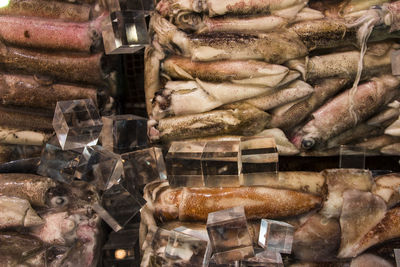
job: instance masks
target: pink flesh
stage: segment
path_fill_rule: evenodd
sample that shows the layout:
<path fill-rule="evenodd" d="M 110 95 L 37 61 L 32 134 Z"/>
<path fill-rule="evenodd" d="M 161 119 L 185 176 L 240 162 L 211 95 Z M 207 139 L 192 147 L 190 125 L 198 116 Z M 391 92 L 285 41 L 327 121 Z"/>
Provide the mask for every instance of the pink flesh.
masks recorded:
<path fill-rule="evenodd" d="M 91 38 L 91 28 L 90 23 L 82 23 L 64 22 L 52 20 L 33 18 L 5 16 L 0 16 L 0 35 L 7 43 L 23 46 L 36 48 L 55 49 L 61 49 L 77 51 L 84 51 L 89 52 L 93 42 Z"/>

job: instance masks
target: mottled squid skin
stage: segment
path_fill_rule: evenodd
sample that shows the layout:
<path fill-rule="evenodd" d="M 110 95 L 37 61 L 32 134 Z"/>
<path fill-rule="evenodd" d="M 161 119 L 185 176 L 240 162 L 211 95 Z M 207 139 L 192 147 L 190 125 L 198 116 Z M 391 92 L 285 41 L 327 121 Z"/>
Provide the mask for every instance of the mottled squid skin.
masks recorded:
<path fill-rule="evenodd" d="M 72 22 L 66 22 L 48 19 L 30 17 L 0 16 L 0 37 L 4 42 L 12 45 L 19 46 L 42 49 L 85 52 L 98 51 L 101 44 L 101 31 L 100 24 L 101 18 L 91 22 L 78 23 Z"/>
<path fill-rule="evenodd" d="M 52 81 L 44 80 L 37 76 L 14 75 L 10 74 L 0 74 L 0 100 L 3 105 L 26 106 L 26 107 L 39 108 L 54 110 L 57 101 L 91 98 L 96 104 L 97 100 L 97 92 L 95 88 L 89 87 L 82 87 L 65 84 L 52 84 Z"/>
<path fill-rule="evenodd" d="M 0 174 L 0 193 L 1 195 L 18 197 L 24 199 L 28 200 L 32 205 L 37 206 L 46 206 L 46 203 L 48 196 L 47 194 L 50 189 L 56 187 L 56 183 L 52 179 L 35 175 L 29 174 L 25 174 L 12 173 L 8 174 Z"/>
<path fill-rule="evenodd" d="M 383 175 L 375 178 L 375 183 L 371 191 L 374 194 L 379 196 L 384 200 L 388 207 L 389 208 L 396 206 L 400 201 L 400 193 L 398 189 L 400 186 L 400 174 L 398 173 L 393 173 L 391 174 Z"/>
<path fill-rule="evenodd" d="M 0 44 L 0 68 L 8 72 L 18 72 L 22 74 L 38 74 L 51 77 L 58 81 L 78 83 L 85 83 L 99 85 L 104 85 L 104 76 L 103 69 L 106 63 L 103 57 L 103 53 L 93 54 L 94 55 L 67 53 L 47 53 L 19 48 L 9 47 Z"/>
<path fill-rule="evenodd" d="M 160 193 L 155 203 L 156 209 L 156 215 L 166 220 L 177 219 L 184 221 L 206 221 L 208 213 L 238 206 L 244 206 L 247 219 L 276 218 L 292 216 L 304 213 L 320 205 L 321 198 L 317 196 L 284 189 L 275 189 L 264 187 L 215 188 L 185 188 L 176 189 L 168 189 Z"/>
<path fill-rule="evenodd" d="M 26 108 L 20 108 L 20 109 L 4 107 L 5 106 L 0 106 L 0 125 L 8 127 L 17 128 L 28 130 L 37 130 L 49 132 L 49 131 L 53 131 L 52 120 L 52 115 L 48 111 L 44 112 L 41 110 L 30 110 Z"/>
<path fill-rule="evenodd" d="M 291 107 L 284 113 L 280 115 L 273 115 L 271 121 L 271 126 L 282 129 L 290 129 L 299 124 L 304 120 L 316 109 L 322 105 L 325 101 L 333 96 L 347 84 L 348 79 L 336 78 L 326 79 L 317 81 L 314 85 L 314 91 L 312 95 L 308 98 L 300 102 L 295 104 Z"/>
<path fill-rule="evenodd" d="M 149 46 L 145 48 L 144 63 L 144 69 L 145 73 L 144 78 L 145 98 L 147 114 L 148 112 L 149 116 L 152 112 L 152 102 L 156 92 L 161 89 L 160 76 L 160 61 L 165 57 L 164 53 L 157 49 L 153 46 Z"/>
<path fill-rule="evenodd" d="M 313 119 L 307 123 L 304 127 L 295 134 L 291 141 L 299 148 L 310 149 L 318 146 L 324 143 L 332 137 L 337 135 L 344 131 L 354 127 L 358 122 L 363 121 L 378 111 L 383 106 L 387 104 L 391 101 L 399 94 L 398 87 L 400 83 L 399 79 L 391 75 L 384 75 L 374 78 L 370 81 L 359 86 L 356 90 L 354 97 L 350 96 L 350 90 L 345 91 L 320 108 L 312 114 Z M 352 110 L 356 116 L 352 116 Z"/>
<path fill-rule="evenodd" d="M 234 105 L 233 104 L 222 107 L 225 109 L 211 111 L 200 114 L 177 116 L 159 120 L 155 127 L 150 120 L 148 124 L 150 129 L 150 139 L 153 140 L 169 141 L 182 139 L 204 137 L 225 134 L 238 134 L 251 135 L 261 131 L 268 123 L 270 118 L 268 114 L 248 104 Z"/>
<path fill-rule="evenodd" d="M 92 15 L 92 10 L 91 6 L 83 4 L 79 5 L 69 3 L 65 3 L 53 1 L 39 0 L 10 0 L 8 5 L 4 7 L 0 8 L 0 15 L 23 16 L 29 16 L 45 18 L 56 19 L 60 19 L 64 21 L 84 22 L 90 20 Z"/>

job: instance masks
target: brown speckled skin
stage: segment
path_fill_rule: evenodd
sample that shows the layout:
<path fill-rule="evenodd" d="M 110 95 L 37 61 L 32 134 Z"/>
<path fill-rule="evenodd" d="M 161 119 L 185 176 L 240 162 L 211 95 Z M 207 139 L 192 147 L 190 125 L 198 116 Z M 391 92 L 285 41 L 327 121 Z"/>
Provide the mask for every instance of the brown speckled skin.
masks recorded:
<path fill-rule="evenodd" d="M 278 218 L 299 215 L 319 206 L 321 202 L 321 197 L 316 196 L 309 194 L 288 190 L 263 187 L 240 187 L 236 188 L 188 188 L 168 189 L 160 193 L 155 203 L 158 208 L 156 214 L 164 220 L 178 219 L 182 221 L 206 221 L 208 213 L 238 206 L 244 206 L 246 213 L 247 219 L 274 218 Z"/>
<path fill-rule="evenodd" d="M 31 76 L 18 75 L 0 74 L 0 101 L 5 105 L 25 106 L 35 108 L 43 108 L 53 110 L 55 108 L 57 101 L 90 98 L 96 103 L 97 99 L 96 89 L 91 87 L 82 87 L 64 84 L 57 84 L 43 85 Z"/>
<path fill-rule="evenodd" d="M 1 44 L 0 45 L 0 68 L 9 72 L 13 72 L 14 71 L 23 74 L 38 74 L 52 77 L 57 81 L 61 81 L 79 83 L 86 83 L 100 85 L 104 85 L 102 67 L 102 63 L 103 53 L 93 54 L 94 55 L 67 53 L 47 53 L 19 48 L 7 47 Z"/>
<path fill-rule="evenodd" d="M 0 194 L 3 195 L 12 196 L 26 199 L 34 206 L 45 206 L 46 202 L 46 194 L 50 188 L 55 187 L 56 183 L 52 179 L 36 175 L 30 174 L 26 174 L 10 173 L 8 174 L 0 174 Z"/>
<path fill-rule="evenodd" d="M 27 130 L 34 130 L 53 131 L 52 122 L 52 113 L 43 113 L 42 111 L 25 109 L 5 108 L 4 106 L 0 106 L 0 125 L 5 126 L 19 128 Z"/>
<path fill-rule="evenodd" d="M 78 22 L 89 21 L 91 14 L 91 7 L 88 5 L 77 5 L 69 3 L 65 3 L 53 1 L 39 0 L 11 0 L 7 7 L 0 8 L 0 15 L 28 16 L 31 16 L 44 18 L 59 19 L 67 21 L 73 21 Z"/>

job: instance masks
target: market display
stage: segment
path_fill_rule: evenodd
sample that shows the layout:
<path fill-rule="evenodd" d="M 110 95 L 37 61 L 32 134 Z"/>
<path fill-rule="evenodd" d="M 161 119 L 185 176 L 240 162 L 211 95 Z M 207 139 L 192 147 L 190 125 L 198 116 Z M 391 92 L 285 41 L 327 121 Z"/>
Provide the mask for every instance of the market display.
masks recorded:
<path fill-rule="evenodd" d="M 104 57 L 101 35 L 102 24 L 108 14 L 98 3 L 87 3 L 83 4 L 40 0 L 38 1 L 10 1 L 8 5 L 0 8 L 0 73 L 0 90 L 1 156 L 0 161 L 5 162 L 16 159 L 40 155 L 41 146 L 47 141 L 52 132 L 52 116 L 57 101 L 90 98 L 104 111 L 105 103 L 109 102 L 109 88 L 112 84 L 109 74 L 112 70 L 112 59 Z"/>
<path fill-rule="evenodd" d="M 388 130 L 398 127 L 392 125 L 398 118 L 398 85 L 396 56 L 399 21 L 398 1 L 189 1 L 162 0 L 158 2 L 156 11 L 151 20 L 152 45 L 147 48 L 145 56 L 145 86 L 147 111 L 149 115 L 149 135 L 152 141 L 165 143 L 178 140 L 233 135 L 257 135 L 264 129 L 280 129 L 297 149 L 299 155 L 338 155 L 340 145 L 351 145 L 357 147 L 366 147 L 367 153 L 374 154 L 386 153 L 392 147 L 390 154 L 396 154 L 394 145 L 399 142 L 397 132 Z"/>

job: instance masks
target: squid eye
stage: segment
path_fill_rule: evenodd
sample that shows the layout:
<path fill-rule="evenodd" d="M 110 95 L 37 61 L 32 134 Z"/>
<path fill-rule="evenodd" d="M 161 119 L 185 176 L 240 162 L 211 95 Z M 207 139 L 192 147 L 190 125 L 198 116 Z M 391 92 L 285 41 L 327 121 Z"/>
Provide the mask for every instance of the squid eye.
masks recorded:
<path fill-rule="evenodd" d="M 303 139 L 301 143 L 302 148 L 305 149 L 312 149 L 310 148 L 314 147 L 315 143 L 315 140 L 313 139 Z"/>
<path fill-rule="evenodd" d="M 60 196 L 56 196 L 51 199 L 51 205 L 54 207 L 61 207 L 67 205 L 68 203 L 69 202 L 67 197 Z"/>

